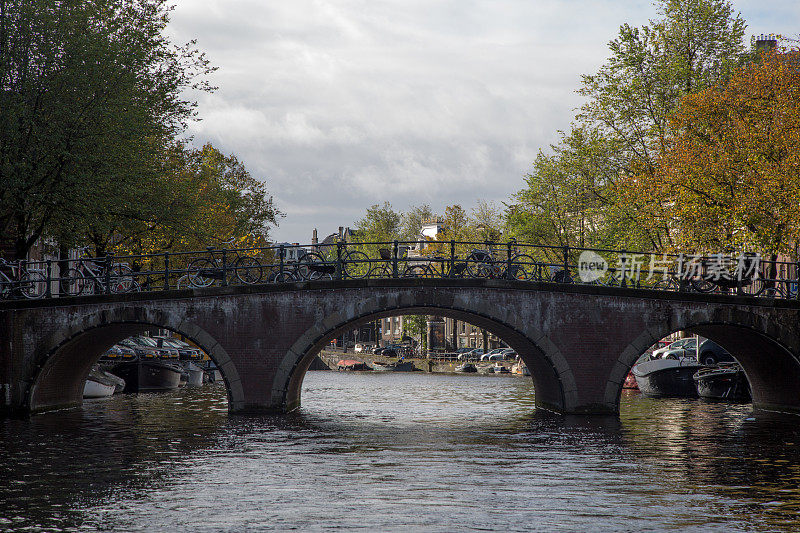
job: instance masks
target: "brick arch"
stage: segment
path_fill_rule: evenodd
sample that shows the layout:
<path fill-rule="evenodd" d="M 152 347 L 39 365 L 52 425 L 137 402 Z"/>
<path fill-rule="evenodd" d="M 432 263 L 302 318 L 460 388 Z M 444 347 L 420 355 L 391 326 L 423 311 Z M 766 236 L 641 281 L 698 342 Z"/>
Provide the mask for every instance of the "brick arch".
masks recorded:
<path fill-rule="evenodd" d="M 796 334 L 792 328 L 782 328 L 777 320 L 771 320 L 768 314 L 756 313 L 751 310 L 729 306 L 704 309 L 674 314 L 671 321 L 651 325 L 621 353 L 618 361 L 613 370 L 606 389 L 606 401 L 614 400 L 618 406 L 625 377 L 638 357 L 659 340 L 676 331 L 687 331 L 712 340 L 726 349 L 742 366 L 751 384 L 754 407 L 763 409 L 800 412 L 800 396 L 797 392 L 800 381 L 800 362 L 790 347 L 797 345 Z"/>
<path fill-rule="evenodd" d="M 106 348 L 123 339 L 154 327 L 168 329 L 189 338 L 204 350 L 220 369 L 226 385 L 229 409 L 234 411 L 244 405 L 241 381 L 231 358 L 222 346 L 207 332 L 175 315 L 157 310 L 133 307 L 119 307 L 82 316 L 74 321 L 72 326 L 56 332 L 39 345 L 38 351 L 33 359 L 35 363 L 31 369 L 25 399 L 26 407 L 32 412 L 79 405 L 82 401 L 83 384 L 92 366 Z"/>
<path fill-rule="evenodd" d="M 519 353 L 529 368 L 535 385 L 537 407 L 560 412 L 571 410 L 577 402 L 577 388 L 573 374 L 567 360 L 553 342 L 533 322 L 522 323 L 516 314 L 509 309 L 479 308 L 459 302 L 443 306 L 432 301 L 423 293 L 414 298 L 388 302 L 385 298 L 371 298 L 360 301 L 358 305 L 340 310 L 314 323 L 290 348 L 279 363 L 272 387 L 271 405 L 283 411 L 292 410 L 300 406 L 300 394 L 303 378 L 315 355 L 333 338 L 343 331 L 362 323 L 400 314 L 423 314 L 450 317 L 480 326 L 501 338 Z"/>

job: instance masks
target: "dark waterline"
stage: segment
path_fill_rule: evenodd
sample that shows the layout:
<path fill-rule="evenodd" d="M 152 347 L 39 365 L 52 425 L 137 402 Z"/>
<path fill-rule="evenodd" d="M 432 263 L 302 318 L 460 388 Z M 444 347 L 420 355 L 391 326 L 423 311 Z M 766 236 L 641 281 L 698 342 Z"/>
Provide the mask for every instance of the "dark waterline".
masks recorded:
<path fill-rule="evenodd" d="M 696 531 L 790 531 L 800 529 L 800 419 L 793 417 L 752 417 L 748 405 L 711 404 L 695 400 L 650 400 L 626 392 L 620 418 L 557 417 L 533 411 L 533 392 L 528 379 L 510 377 L 309 372 L 303 386 L 303 409 L 289 417 L 229 418 L 222 386 L 155 394 L 129 395 L 87 402 L 83 408 L 0 422 L 0 531 L 45 528 L 52 530 L 199 531 L 362 529 L 372 531 L 400 530 L 655 531 L 682 529 Z"/>

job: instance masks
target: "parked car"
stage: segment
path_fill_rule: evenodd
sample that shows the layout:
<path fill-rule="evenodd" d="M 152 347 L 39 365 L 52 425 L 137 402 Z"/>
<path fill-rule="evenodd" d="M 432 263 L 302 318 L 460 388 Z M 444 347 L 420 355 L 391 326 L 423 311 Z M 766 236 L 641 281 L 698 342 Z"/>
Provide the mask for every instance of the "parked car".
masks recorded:
<path fill-rule="evenodd" d="M 694 337 L 688 337 L 686 338 L 680 339 L 671 343 L 666 346 L 654 350 L 652 356 L 653 359 L 661 358 L 667 352 L 674 350 L 682 350 L 687 353 L 691 351 L 694 351 L 697 345 L 697 339 Z"/>
<path fill-rule="evenodd" d="M 503 352 L 503 355 L 505 359 L 509 360 L 513 360 L 517 358 L 517 353 L 514 349 L 510 348 L 505 348 Z"/>
<path fill-rule="evenodd" d="M 503 351 L 504 353 L 504 348 L 496 348 L 482 355 L 481 356 L 481 361 L 495 360 L 499 360 L 497 359 L 489 359 L 491 356 L 496 355 L 500 355 L 502 359 L 502 357 Z"/>
<path fill-rule="evenodd" d="M 714 365 L 723 362 L 735 362 L 734 358 L 730 355 L 728 351 L 710 339 L 707 339 L 701 342 L 697 350 L 698 354 L 698 362 L 704 365 Z"/>
<path fill-rule="evenodd" d="M 156 341 L 158 348 L 172 348 L 177 350 L 181 360 L 194 359 L 202 359 L 203 354 L 200 350 L 179 339 L 173 337 L 157 336 L 151 338 Z"/>
<path fill-rule="evenodd" d="M 482 355 L 483 355 L 484 351 L 482 348 L 475 348 L 462 353 L 458 356 L 458 360 L 479 360 Z"/>

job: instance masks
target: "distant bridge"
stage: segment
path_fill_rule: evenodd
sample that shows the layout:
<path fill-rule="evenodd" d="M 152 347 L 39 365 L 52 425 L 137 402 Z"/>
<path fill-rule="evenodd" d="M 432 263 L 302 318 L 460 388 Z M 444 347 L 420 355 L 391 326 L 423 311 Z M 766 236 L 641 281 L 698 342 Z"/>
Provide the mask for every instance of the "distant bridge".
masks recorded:
<path fill-rule="evenodd" d="M 666 335 L 681 330 L 701 335 L 722 344 L 741 363 L 751 384 L 755 407 L 800 412 L 800 302 L 792 298 L 776 298 L 776 292 L 747 294 L 744 282 L 710 293 L 689 290 L 690 279 L 680 275 L 677 290 L 657 290 L 640 282 L 643 275 L 618 276 L 616 285 L 576 283 L 579 264 L 530 259 L 530 270 L 545 269 L 551 276 L 545 280 L 514 274 L 513 261 L 483 257 L 484 276 L 455 275 L 456 253 L 430 259 L 399 254 L 397 245 L 376 259 L 351 258 L 350 271 L 363 264 L 365 276 L 348 275 L 341 245 L 338 256 L 315 265 L 295 263 L 291 270 L 311 272 L 305 281 L 274 275 L 271 281 L 224 283 L 237 272 L 226 265 L 218 277 L 219 264 L 190 269 L 187 260 L 177 269 L 175 258 L 163 256 L 167 265 L 133 274 L 107 269 L 95 283 L 104 294 L 71 294 L 67 277 L 49 271 L 45 298 L 0 301 L 0 408 L 4 414 L 27 413 L 81 404 L 83 383 L 91 367 L 105 350 L 126 337 L 156 328 L 165 328 L 191 339 L 215 360 L 224 375 L 231 412 L 286 412 L 299 406 L 302 380 L 315 355 L 335 337 L 361 323 L 399 314 L 420 314 L 450 317 L 477 325 L 497 335 L 518 352 L 531 371 L 538 407 L 563 413 L 616 414 L 625 376 L 641 353 Z M 439 261 L 451 275 L 401 276 L 413 264 L 431 266 Z M 138 291 L 132 288 L 159 272 L 163 274 L 158 290 Z M 772 288 L 782 283 L 784 296 L 794 296 L 791 278 L 772 279 Z M 273 272 L 288 272 L 289 262 L 272 255 Z M 379 263 L 389 268 L 376 277 L 372 272 Z M 188 281 L 186 288 L 177 288 L 180 277 Z M 242 276 L 256 264 L 242 265 Z M 104 261 L 111 268 L 118 259 Z"/>

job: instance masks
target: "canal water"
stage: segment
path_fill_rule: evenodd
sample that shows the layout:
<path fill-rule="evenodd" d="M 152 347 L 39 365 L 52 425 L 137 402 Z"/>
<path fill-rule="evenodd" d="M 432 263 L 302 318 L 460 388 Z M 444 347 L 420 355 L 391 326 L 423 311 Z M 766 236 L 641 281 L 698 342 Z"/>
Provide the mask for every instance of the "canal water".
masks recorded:
<path fill-rule="evenodd" d="M 749 407 L 681 400 L 648 400 L 635 393 L 625 393 L 620 418 L 556 417 L 534 412 L 530 380 L 517 377 L 309 372 L 303 386 L 303 409 L 289 417 L 227 417 L 224 389 L 219 385 L 159 394 L 126 395 L 88 402 L 80 409 L 44 414 L 26 420 L 0 420 L 0 530 L 229 531 L 283 530 L 446 531 L 464 530 L 533 531 L 797 531 L 800 527 L 800 419 L 791 417 L 754 418 Z"/>

